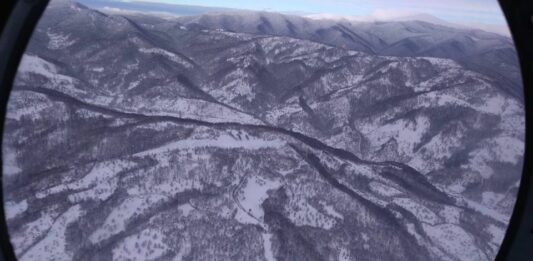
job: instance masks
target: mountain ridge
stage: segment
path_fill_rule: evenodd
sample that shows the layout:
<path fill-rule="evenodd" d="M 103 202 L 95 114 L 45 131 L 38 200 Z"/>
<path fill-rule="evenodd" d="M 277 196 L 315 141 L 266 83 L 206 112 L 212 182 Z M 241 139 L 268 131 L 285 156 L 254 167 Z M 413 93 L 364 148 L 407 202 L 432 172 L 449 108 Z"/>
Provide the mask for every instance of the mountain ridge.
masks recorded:
<path fill-rule="evenodd" d="M 8 109 L 3 156 L 11 174 L 4 178 L 9 229 L 17 257 L 31 261 L 44 254 L 59 259 L 178 259 L 213 260 L 289 258 L 296 260 L 323 258 L 334 260 L 375 259 L 446 260 L 486 260 L 494 256 L 502 239 L 519 182 L 523 142 L 523 106 L 520 100 L 502 90 L 493 76 L 467 69 L 453 58 L 382 56 L 288 36 L 247 33 L 154 17 L 105 15 L 69 4 L 49 7 L 38 26 L 20 65 Z M 277 24 L 262 26 L 242 24 L 250 29 L 276 32 Z M 353 33 L 350 28 L 339 26 L 322 34 Z M 470 39 L 481 46 L 491 46 L 490 39 Z M 306 32 L 296 23 L 285 33 Z M 418 24 L 410 29 L 435 30 L 439 28 Z"/>

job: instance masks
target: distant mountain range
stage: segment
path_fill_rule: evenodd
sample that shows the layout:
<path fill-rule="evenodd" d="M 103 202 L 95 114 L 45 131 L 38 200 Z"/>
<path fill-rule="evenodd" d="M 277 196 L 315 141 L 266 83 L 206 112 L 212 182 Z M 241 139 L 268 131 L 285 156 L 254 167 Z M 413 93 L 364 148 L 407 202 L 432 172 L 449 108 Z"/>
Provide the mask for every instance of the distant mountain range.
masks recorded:
<path fill-rule="evenodd" d="M 92 8 L 108 12 L 130 12 L 160 14 L 166 14 L 170 16 L 184 16 L 208 14 L 220 12 L 237 11 L 246 11 L 219 7 L 214 7 L 186 5 L 159 3 L 155 2 L 107 0 L 82 0 L 79 2 Z M 342 20 L 347 20 L 353 22 L 375 22 L 408 21 L 420 21 L 457 28 L 474 29 L 479 29 L 507 36 L 511 35 L 506 25 L 486 24 L 479 23 L 459 24 L 449 22 L 429 14 L 411 12 L 407 12 L 403 14 L 383 16 L 378 13 L 365 16 L 349 16 L 324 13 L 313 14 L 297 13 L 300 15 L 308 18 L 333 20 L 337 21 Z"/>
<path fill-rule="evenodd" d="M 78 2 L 91 8 L 99 10 L 104 10 L 113 11 L 111 10 L 127 12 L 156 13 L 164 13 L 171 14 L 175 16 L 182 16 L 199 15 L 217 12 L 235 11 L 235 9 L 224 8 L 187 5 L 170 4 L 153 2 L 133 1 L 121 1 L 99 0 L 82 0 Z"/>
<path fill-rule="evenodd" d="M 521 173 L 524 138 L 524 113 L 522 89 L 515 50 L 511 38 L 478 30 L 456 28 L 419 21 L 397 21 L 364 23 L 315 19 L 268 12 L 226 11 L 171 18 L 136 13 L 106 14 L 74 2 L 57 0 L 51 2 L 36 30 L 20 66 L 8 110 L 3 150 L 5 203 L 12 242 L 18 257 L 25 261 L 48 257 L 53 260 L 390 260 L 492 260 L 500 245 L 515 201 Z"/>
<path fill-rule="evenodd" d="M 470 28 L 464 25 L 454 24 L 427 14 L 422 14 L 393 18 L 388 21 L 382 21 L 376 18 L 368 17 L 341 17 L 318 15 L 301 16 L 210 7 L 163 4 L 158 3 L 85 0 L 91 6 L 108 12 L 125 14 L 133 12 L 156 12 L 184 16 L 181 21 L 187 22 L 191 19 L 202 19 L 198 24 L 214 29 L 218 28 L 230 31 L 252 33 L 265 33 L 275 35 L 292 37 L 326 43 L 334 46 L 381 55 L 404 56 L 424 56 L 455 59 L 468 69 L 495 76 L 499 86 L 519 99 L 522 94 L 520 73 L 513 43 L 509 37 Z M 476 27 L 491 30 L 489 25 L 480 25 Z M 298 31 L 291 30 L 291 24 L 297 25 Z M 265 22 L 273 22 L 271 29 L 267 24 L 261 24 Z M 498 32 L 505 31 L 499 27 Z M 313 21 L 305 18 L 311 18 L 318 21 Z"/>

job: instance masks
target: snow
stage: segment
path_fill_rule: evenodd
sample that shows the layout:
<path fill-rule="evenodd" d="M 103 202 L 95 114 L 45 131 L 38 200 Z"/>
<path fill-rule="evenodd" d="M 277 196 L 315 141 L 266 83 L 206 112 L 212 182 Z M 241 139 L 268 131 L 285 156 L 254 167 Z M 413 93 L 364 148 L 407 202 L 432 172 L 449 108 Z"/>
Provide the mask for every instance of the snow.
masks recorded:
<path fill-rule="evenodd" d="M 47 112 L 43 111 L 49 109 L 55 110 L 63 107 L 63 106 L 50 100 L 46 95 L 30 91 L 16 90 L 11 93 L 8 105 L 8 108 L 6 118 L 19 121 L 23 117 L 34 120 L 36 120 L 43 116 Z M 29 103 L 32 106 L 28 106 Z"/>
<path fill-rule="evenodd" d="M 444 206 L 442 210 L 440 211 L 439 212 L 439 216 L 440 216 L 444 219 L 446 223 L 454 224 L 458 224 L 460 223 L 460 219 L 461 211 L 459 208 L 451 206 Z"/>
<path fill-rule="evenodd" d="M 492 224 L 490 224 L 490 225 L 486 227 L 486 231 L 491 234 L 492 237 L 491 242 L 496 245 L 496 249 L 498 249 L 502 242 L 505 234 L 505 230 Z"/>
<path fill-rule="evenodd" d="M 517 138 L 504 136 L 500 136 L 494 138 L 488 139 L 479 144 L 479 149 L 474 150 L 469 153 L 469 160 L 468 165 L 461 166 L 464 168 L 468 168 L 479 173 L 485 179 L 489 178 L 494 174 L 494 170 L 491 165 L 491 162 L 497 161 L 505 163 L 518 164 L 521 159 L 522 159 L 524 151 L 524 142 Z"/>
<path fill-rule="evenodd" d="M 237 197 L 238 203 L 247 213 L 257 219 L 262 221 L 264 214 L 262 206 L 263 201 L 268 198 L 267 192 L 274 189 L 278 188 L 281 184 L 278 180 L 271 180 L 255 176 L 252 176 L 246 180 L 244 186 Z"/>
<path fill-rule="evenodd" d="M 431 210 L 412 199 L 408 198 L 394 198 L 393 202 L 406 210 L 410 212 L 415 216 L 422 222 L 430 224 L 435 224 L 439 222 L 440 220 L 438 216 L 432 211 Z"/>
<path fill-rule="evenodd" d="M 361 235 L 362 239 L 366 242 L 368 242 L 369 238 L 370 239 L 368 235 L 368 234 L 363 232 L 362 234 L 361 232 Z"/>
<path fill-rule="evenodd" d="M 199 179 L 199 177 L 185 177 L 181 176 L 173 180 L 170 180 L 162 184 L 147 186 L 144 184 L 137 184 L 127 189 L 127 193 L 132 196 L 136 196 L 141 195 L 148 193 L 155 193 L 167 195 L 175 195 L 178 193 L 193 189 L 197 189 L 199 190 L 203 188 L 203 184 Z M 161 167 L 159 163 L 157 167 Z"/>
<path fill-rule="evenodd" d="M 359 175 L 368 178 L 372 180 L 381 180 L 383 181 L 386 180 L 379 176 L 376 175 L 374 170 L 371 165 L 358 164 L 354 163 L 350 163 L 347 167 L 346 169 L 346 173 L 349 173 L 353 175 Z M 324 163 L 328 164 L 328 161 Z"/>
<path fill-rule="evenodd" d="M 462 99 L 449 94 L 437 92 L 430 92 L 422 97 L 427 98 L 431 100 L 431 102 L 440 107 L 449 106 L 451 105 L 461 107 L 471 108 L 475 109 L 473 105 Z"/>
<path fill-rule="evenodd" d="M 66 35 L 59 33 L 54 33 L 49 30 L 47 33 L 49 40 L 48 44 L 48 48 L 52 50 L 57 50 L 65 48 L 70 46 L 74 44 L 76 41 L 70 39 L 70 35 Z"/>
<path fill-rule="evenodd" d="M 463 202 L 470 208 L 486 216 L 490 217 L 499 221 L 505 224 L 507 224 L 509 220 L 510 216 L 502 214 L 495 210 L 484 205 L 468 199 L 462 198 Z"/>
<path fill-rule="evenodd" d="M 51 63 L 46 61 L 38 56 L 32 55 L 24 54 L 22 59 L 18 68 L 18 73 L 26 74 L 31 73 L 37 74 L 43 76 L 47 78 L 51 81 L 53 86 L 67 84 L 72 85 L 75 80 L 73 78 L 58 73 L 57 67 Z"/>
<path fill-rule="evenodd" d="M 81 206 L 75 205 L 70 208 L 59 217 L 54 223 L 44 238 L 28 250 L 19 260 L 45 260 L 52 260 L 56 261 L 67 260 L 72 260 L 72 253 L 68 250 L 67 245 L 66 235 L 65 235 L 68 225 L 76 221 L 83 213 Z"/>
<path fill-rule="evenodd" d="M 418 242 L 421 242 L 422 238 L 418 232 L 417 231 L 414 224 L 412 223 L 407 223 L 406 226 L 408 233 L 412 235 L 416 238 Z"/>
<path fill-rule="evenodd" d="M 364 243 L 363 242 L 363 247 L 366 251 L 367 250 L 371 247 L 370 246 L 368 243 L 370 238 L 367 233 L 363 232 L 362 234 L 361 232 L 361 237 Z"/>
<path fill-rule="evenodd" d="M 256 150 L 266 148 L 280 148 L 284 146 L 286 142 L 279 140 L 268 140 L 247 136 L 247 138 L 241 139 L 226 134 L 222 134 L 216 138 L 202 139 L 187 139 L 174 142 L 168 144 L 154 149 L 135 154 L 135 156 L 139 156 L 142 157 L 147 155 L 156 154 L 168 151 L 209 147 L 216 147 L 224 149 L 241 149 Z"/>
<path fill-rule="evenodd" d="M 138 153 L 133 156 L 141 155 L 150 157 L 158 162 L 156 167 L 143 176 L 142 181 L 132 185 L 127 188 L 127 193 L 132 196 L 153 193 L 162 194 L 171 196 L 189 190 L 202 190 L 206 184 L 201 175 L 190 175 L 196 170 L 205 168 L 205 164 L 210 161 L 211 157 L 212 151 L 208 150 L 198 150 L 194 151 L 184 150 L 177 151 L 173 150 L 152 150 Z M 164 175 L 166 172 L 165 168 L 169 168 L 176 169 L 176 175 Z M 213 177 L 215 185 L 218 179 L 216 175 Z M 158 181 L 159 178 L 163 178 L 165 182 Z"/>
<path fill-rule="evenodd" d="M 324 202 L 320 202 L 320 203 L 322 207 L 326 212 L 329 216 L 337 218 L 342 220 L 343 218 L 344 220 L 344 216 L 340 213 L 335 210 L 333 206 L 329 205 L 326 205 L 328 204 Z"/>
<path fill-rule="evenodd" d="M 264 252 L 264 256 L 266 260 L 267 261 L 276 261 L 272 249 L 272 234 L 268 233 L 263 233 L 262 235 Z"/>
<path fill-rule="evenodd" d="M 453 185 L 448 186 L 447 190 L 448 190 L 456 194 L 458 194 L 464 192 L 466 188 L 465 188 L 463 184 L 457 183 L 451 184 Z"/>
<path fill-rule="evenodd" d="M 505 198 L 505 196 L 504 194 L 500 194 L 489 191 L 486 191 L 482 193 L 482 202 L 484 205 L 491 206 L 496 206 L 501 200 Z"/>
<path fill-rule="evenodd" d="M 384 200 L 380 198 L 375 196 L 374 193 L 369 193 L 365 191 L 359 191 L 358 194 L 363 197 L 375 204 L 383 208 L 387 208 L 389 202 L 388 200 Z M 344 182 L 343 182 L 342 183 L 348 187 L 353 186 Z M 356 190 L 355 188 L 354 190 Z"/>
<path fill-rule="evenodd" d="M 36 193 L 36 198 L 40 199 L 55 194 L 63 192 L 67 190 L 77 190 L 86 189 L 92 186 L 96 186 L 92 188 L 94 192 L 98 191 L 102 192 L 105 191 L 114 190 L 112 185 L 109 180 L 117 175 L 116 174 L 129 168 L 133 167 L 133 162 L 122 160 L 113 160 L 99 163 L 96 163 L 86 175 L 80 179 L 67 184 L 61 184 Z M 83 198 L 92 196 L 90 191 L 84 194 L 79 194 Z M 75 201 L 76 196 L 73 196 L 72 201 Z"/>
<path fill-rule="evenodd" d="M 150 54 L 155 54 L 162 55 L 179 64 L 189 69 L 193 67 L 189 62 L 180 57 L 174 53 L 158 48 L 140 48 L 139 51 L 143 53 Z"/>
<path fill-rule="evenodd" d="M 264 226 L 264 224 L 259 220 L 255 218 L 247 212 L 239 207 L 237 209 L 236 215 L 235 213 L 234 219 L 238 222 L 242 224 L 251 224 L 255 225 Z"/>
<path fill-rule="evenodd" d="M 184 257 L 188 255 L 191 251 L 192 247 L 191 242 L 187 240 L 184 240 L 182 245 L 180 247 L 178 252 L 174 257 L 172 260 L 175 261 L 183 261 Z"/>
<path fill-rule="evenodd" d="M 459 226 L 451 224 L 446 224 L 433 226 L 423 223 L 422 225 L 424 230 L 431 240 L 433 242 L 439 245 L 445 252 L 462 261 L 467 261 L 486 260 L 487 256 L 477 247 L 474 239 Z"/>
<path fill-rule="evenodd" d="M 97 165 L 83 177 L 67 184 L 61 184 L 40 192 L 35 196 L 42 198 L 69 190 L 77 190 L 67 197 L 71 204 L 89 200 L 107 200 L 117 188 L 117 173 L 128 168 L 127 164 L 123 166 L 108 166 L 104 165 Z M 163 155 L 172 155 L 174 150 L 187 150 L 199 148 L 210 148 L 256 150 L 266 148 L 279 148 L 285 145 L 285 141 L 260 137 L 237 138 L 233 135 L 224 134 L 213 137 L 190 138 L 173 142 L 163 146 L 136 154 L 135 156 L 151 155 L 163 166 L 169 165 L 169 161 Z M 400 120 L 383 125 L 379 122 L 372 122 L 365 130 L 375 148 L 392 137 L 399 141 L 400 151 L 411 155 L 413 145 L 419 142 L 429 127 L 428 118 L 420 117 L 414 121 Z M 150 114 L 160 113 L 174 115 L 192 115 L 192 118 L 218 118 L 217 113 L 225 115 L 217 119 L 224 122 L 229 118 L 241 122 L 240 114 L 235 113 L 228 116 L 220 107 L 214 106 L 209 107 L 200 101 L 154 99 L 131 110 L 144 111 Z M 137 196 L 126 199 L 117 210 L 109 213 L 102 227 L 91 235 L 92 240 L 101 240 L 126 229 L 129 218 L 145 211 L 149 206 L 144 205 L 144 199 L 152 197 L 139 194 L 146 191 L 128 189 L 128 194 Z M 304 199 L 294 203 L 297 209 L 291 217 L 296 224 L 330 228 L 344 216 L 335 209 L 336 205 Z M 238 200 L 245 211 L 238 212 L 237 217 L 244 220 L 252 216 L 261 220 L 264 214 L 261 204 L 268 196 L 268 190 L 278 188 L 281 182 L 260 177 L 252 177 L 247 180 L 242 188 L 243 197 Z M 446 206 L 438 212 L 438 216 L 430 209 L 412 199 L 400 198 L 392 201 L 421 218 L 424 223 L 435 225 L 442 219 L 449 225 L 458 224 L 461 212 L 458 208 Z M 521 157 L 520 140 L 512 137 L 500 137 L 490 141 L 495 147 L 487 152 L 480 152 L 477 158 L 472 157 L 472 166 L 485 166 L 488 159 L 497 155 L 502 162 L 516 162 Z M 70 78 L 58 74 L 58 68 L 38 56 L 26 55 L 20 69 L 20 73 L 31 73 L 41 75 L 51 79 L 68 82 Z M 165 252 L 148 253 L 145 248 L 136 253 L 132 246 L 143 238 L 142 232 L 119 242 L 120 250 L 113 251 L 114 259 L 139 259 L 159 258 Z M 244 96 L 250 100 L 254 98 L 253 86 L 243 79 L 244 74 L 238 71 L 226 83 L 225 87 L 233 90 L 232 94 Z M 438 159 L 449 157 L 451 151 L 447 144 L 456 144 L 457 139 L 448 139 L 442 136 L 436 136 L 434 141 L 427 144 L 425 148 L 432 152 L 431 157 Z M 369 184 L 370 190 L 377 195 L 388 197 L 400 196 L 402 192 L 388 184 L 374 181 Z M 504 113 L 505 102 L 497 96 L 475 108 L 488 113 L 495 114 Z M 140 48 L 140 52 L 165 56 L 172 60 L 191 66 L 177 54 L 158 48 Z M 13 202 L 6 202 L 6 213 L 8 219 L 21 214 L 28 208 L 27 201 L 17 203 Z M 193 186 L 189 183 L 175 183 L 169 182 L 158 186 L 159 192 L 182 191 Z M 442 106 L 450 104 L 469 106 L 462 98 L 447 94 L 439 96 L 437 105 Z M 462 236 L 462 232 L 452 227 L 430 226 L 424 229 L 438 234 Z M 57 48 L 72 40 L 66 35 L 48 33 L 51 48 Z M 4 155 L 7 172 L 17 173 L 21 171 L 17 164 L 16 153 Z M 263 236 L 264 256 L 269 261 L 274 259 L 271 244 L 272 235 L 265 232 Z M 300 106 L 290 104 L 280 109 L 269 112 L 277 119 L 285 114 L 301 111 Z M 322 47 L 310 44 L 305 48 L 297 48 L 291 58 L 300 59 L 297 56 Z M 290 50 L 291 39 L 285 48 L 264 39 L 263 45 L 270 45 L 275 53 Z M 487 191 L 483 196 L 483 204 L 488 205 L 497 201 L 499 196 Z M 179 207 L 180 213 L 185 216 L 194 215 L 193 207 L 188 203 Z M 349 250 L 342 248 L 339 258 L 350 259 Z M 327 86 L 334 77 L 327 75 L 319 80 Z M 450 60 L 435 59 L 431 62 L 450 66 Z M 454 191 L 461 192 L 465 188 L 460 184 L 454 184 Z M 428 159 L 419 157 L 412 160 L 420 165 Z M 358 82 L 362 79 L 361 75 L 352 76 L 349 81 Z M 452 244 L 445 247 L 447 251 L 454 251 L 459 247 Z M 491 215 L 491 211 L 476 205 L 474 208 Z M 51 222 L 43 214 L 42 221 L 43 227 Z M 497 227 L 488 227 L 492 234 L 498 234 Z M 134 88 L 140 81 L 133 81 L 128 88 Z M 103 67 L 95 67 L 92 71 L 103 72 Z M 148 230 L 147 235 L 157 235 L 157 231 Z M 110 97 L 102 97 L 100 102 L 109 102 Z M 420 86 L 425 87 L 430 86 L 430 82 L 426 82 Z M 414 226 L 410 224 L 410 232 L 415 231 Z M 184 114 L 174 113 L 177 111 L 188 111 Z M 325 59 L 333 59 L 336 57 L 325 57 Z M 389 66 L 398 66 L 397 62 Z"/>
<path fill-rule="evenodd" d="M 187 203 L 185 204 L 184 204 L 178 207 L 178 208 L 181 212 L 183 215 L 184 216 L 189 216 L 189 215 L 194 209 L 191 204 Z"/>
<path fill-rule="evenodd" d="M 292 223 L 298 226 L 309 226 L 328 230 L 334 227 L 336 223 L 336 219 L 329 216 L 323 214 L 319 211 L 313 206 L 304 198 L 291 199 L 291 203 L 288 207 L 288 216 Z"/>
<path fill-rule="evenodd" d="M 367 124 L 362 125 L 360 130 L 370 141 L 372 145 L 378 149 L 392 138 L 396 139 L 398 142 L 398 149 L 401 154 L 408 155 L 412 154 L 412 152 L 416 144 L 420 142 L 423 136 L 429 128 L 430 122 L 428 118 L 424 116 L 418 116 L 414 122 L 409 120 L 401 119 L 387 124 L 381 125 L 381 123 L 377 121 Z"/>
<path fill-rule="evenodd" d="M 338 260 L 341 261 L 348 261 L 352 260 L 349 250 L 348 250 L 345 248 L 341 248 L 341 250 L 339 252 Z"/>
<path fill-rule="evenodd" d="M 31 246 L 39 239 L 50 229 L 54 222 L 54 220 L 58 214 L 56 214 L 51 211 L 41 211 L 39 218 L 31 222 L 25 224 L 22 228 L 21 233 L 11 233 L 11 241 L 14 247 L 15 252 L 18 256 L 27 249 Z"/>
<path fill-rule="evenodd" d="M 146 211 L 157 204 L 167 199 L 165 196 L 154 194 L 152 195 L 138 196 L 125 199 L 120 205 L 113 209 L 109 215 L 106 218 L 103 225 L 95 231 L 89 236 L 89 240 L 93 243 L 97 243 L 125 230 L 127 225 L 131 220 L 131 219 L 143 214 Z"/>
<path fill-rule="evenodd" d="M 301 113 L 302 109 L 298 104 L 296 98 L 292 98 L 287 101 L 287 105 L 269 110 L 265 118 L 270 122 L 276 123 L 280 122 L 280 120 L 293 114 L 300 113 Z"/>
<path fill-rule="evenodd" d="M 241 97 L 245 97 L 247 101 L 251 102 L 255 99 L 255 95 L 254 90 L 252 84 L 253 80 L 248 73 L 247 73 L 241 68 L 237 68 L 236 70 L 231 72 L 227 74 L 221 82 L 220 81 L 221 86 L 211 91 L 210 94 L 214 97 L 223 102 L 230 103 L 235 99 Z"/>
<path fill-rule="evenodd" d="M 15 202 L 11 201 L 5 202 L 4 207 L 6 219 L 12 219 L 23 213 L 27 210 L 28 206 L 27 200 L 23 200 L 19 202 Z"/>
<path fill-rule="evenodd" d="M 497 160 L 501 162 L 516 164 L 523 158 L 524 148 L 524 142 L 518 139 L 513 137 L 509 137 L 501 136 L 502 137 L 497 137 L 489 141 L 493 144 L 492 150 L 497 156 Z"/>
<path fill-rule="evenodd" d="M 154 260 L 159 258 L 167 252 L 169 248 L 165 243 L 165 236 L 161 232 L 151 228 L 147 228 L 136 234 L 125 238 L 112 250 L 113 260 L 122 261 L 135 261 Z"/>
<path fill-rule="evenodd" d="M 410 144 L 402 150 L 408 152 L 413 151 L 414 143 L 418 143 L 422 137 L 429 128 L 430 122 L 428 118 L 422 116 L 416 118 L 415 123 L 409 122 L 402 122 L 402 125 L 399 124 L 390 126 L 384 125 L 386 131 L 389 126 L 393 131 L 398 131 L 396 135 L 397 140 L 401 141 L 400 148 L 402 148 L 402 144 Z M 399 131 L 395 128 L 401 128 Z"/>
<path fill-rule="evenodd" d="M 7 176 L 12 176 L 17 174 L 21 172 L 22 170 L 17 162 L 16 152 L 14 148 L 11 148 L 5 145 L 4 145 L 2 149 L 2 155 L 3 167 L 2 165 L 3 174 Z"/>
<path fill-rule="evenodd" d="M 369 183 L 370 189 L 373 192 L 379 195 L 387 197 L 392 197 L 397 196 L 402 194 L 402 192 L 392 187 L 379 182 L 375 182 L 373 181 Z"/>
<path fill-rule="evenodd" d="M 364 90 L 364 88 L 353 88 L 360 84 L 364 78 L 364 74 L 356 74 L 356 72 L 351 71 L 348 69 L 343 69 L 336 73 L 327 74 L 321 77 L 320 80 L 321 86 L 325 87 L 324 92 L 337 91 L 333 97 L 340 98 L 347 98 L 342 96 L 347 92 L 339 92 L 344 89 L 352 95 L 356 96 L 360 96 Z M 346 101 L 349 102 L 349 100 Z"/>
<path fill-rule="evenodd" d="M 106 180 L 99 183 L 93 187 L 87 190 L 72 194 L 68 195 L 68 200 L 72 203 L 78 203 L 82 201 L 92 200 L 103 201 L 107 200 L 114 193 L 117 188 L 118 182 L 118 178 L 113 178 Z"/>
<path fill-rule="evenodd" d="M 215 123 L 222 122 L 232 122 L 246 124 L 261 124 L 262 122 L 252 116 L 221 105 L 210 102 L 204 100 L 184 98 L 172 98 L 160 97 L 149 99 L 142 97 L 133 97 L 126 103 L 122 103 L 118 105 L 112 103 L 115 99 L 111 97 L 99 96 L 95 99 L 85 101 L 100 106 L 105 106 L 123 112 L 142 114 L 146 116 L 170 116 L 174 117 L 196 119 Z"/>
<path fill-rule="evenodd" d="M 131 90 L 138 86 L 139 85 L 141 81 L 139 80 L 135 81 L 130 82 L 127 88 L 127 90 Z"/>
<path fill-rule="evenodd" d="M 450 59 L 441 58 L 431 57 L 423 57 L 423 59 L 429 62 L 433 65 L 439 67 L 445 67 L 448 69 L 462 69 L 462 66 L 460 65 L 456 62 Z"/>
<path fill-rule="evenodd" d="M 504 113 L 506 105 L 506 100 L 503 96 L 499 95 L 495 95 L 497 96 L 494 96 L 484 100 L 484 104 L 480 106 L 476 107 L 480 110 L 489 113 L 497 115 L 501 115 Z"/>
<path fill-rule="evenodd" d="M 453 135 L 440 133 L 436 135 L 418 151 L 421 151 L 425 150 L 425 152 L 418 153 L 414 155 L 414 156 L 408 164 L 412 167 L 422 172 L 429 172 L 437 168 L 441 167 L 442 161 L 450 158 L 455 149 L 461 146 L 461 139 L 464 134 L 464 130 L 459 130 Z"/>
<path fill-rule="evenodd" d="M 19 66 L 18 71 L 20 73 L 34 73 L 42 75 L 49 78 L 53 78 L 57 72 L 57 68 L 52 64 L 37 56 L 33 55 L 24 54 Z"/>

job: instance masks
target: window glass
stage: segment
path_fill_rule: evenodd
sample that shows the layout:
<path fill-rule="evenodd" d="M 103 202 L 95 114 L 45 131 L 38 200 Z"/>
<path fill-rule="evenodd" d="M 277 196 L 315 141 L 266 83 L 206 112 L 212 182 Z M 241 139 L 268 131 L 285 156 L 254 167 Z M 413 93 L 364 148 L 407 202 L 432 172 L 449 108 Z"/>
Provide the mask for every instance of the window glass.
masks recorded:
<path fill-rule="evenodd" d="M 383 0 L 283 1 L 172 1 L 52 0 L 40 21 L 21 61 L 8 105 L 2 148 L 4 203 L 11 242 L 20 260 L 493 260 L 500 246 L 515 202 L 521 174 L 524 148 L 524 105 L 520 71 L 514 45 L 497 2 L 476 0 L 430 1 L 415 0 L 398 3 Z"/>

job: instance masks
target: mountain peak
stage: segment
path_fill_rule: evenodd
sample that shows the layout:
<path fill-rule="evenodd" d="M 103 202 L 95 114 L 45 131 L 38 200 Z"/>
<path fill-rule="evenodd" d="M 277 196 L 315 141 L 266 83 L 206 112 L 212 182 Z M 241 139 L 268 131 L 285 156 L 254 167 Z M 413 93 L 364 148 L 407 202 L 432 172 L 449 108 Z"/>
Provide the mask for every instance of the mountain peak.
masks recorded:
<path fill-rule="evenodd" d="M 452 23 L 427 13 L 417 13 L 419 14 L 414 14 L 410 15 L 397 17 L 388 20 L 392 21 L 402 21 L 415 20 L 427 22 L 437 24 L 452 24 Z"/>
<path fill-rule="evenodd" d="M 48 5 L 48 8 L 60 8 L 71 9 L 77 11 L 79 11 L 83 9 L 89 9 L 85 6 L 84 5 L 72 0 L 51 0 Z"/>
<path fill-rule="evenodd" d="M 430 14 L 424 13 L 420 13 L 404 15 L 398 15 L 376 12 L 366 16 L 351 16 L 332 14 L 327 13 L 321 14 L 315 14 L 304 16 L 307 18 L 318 20 L 350 21 L 355 22 L 377 22 L 400 21 L 421 21 L 435 24 L 444 25 L 456 25 L 437 17 Z"/>

